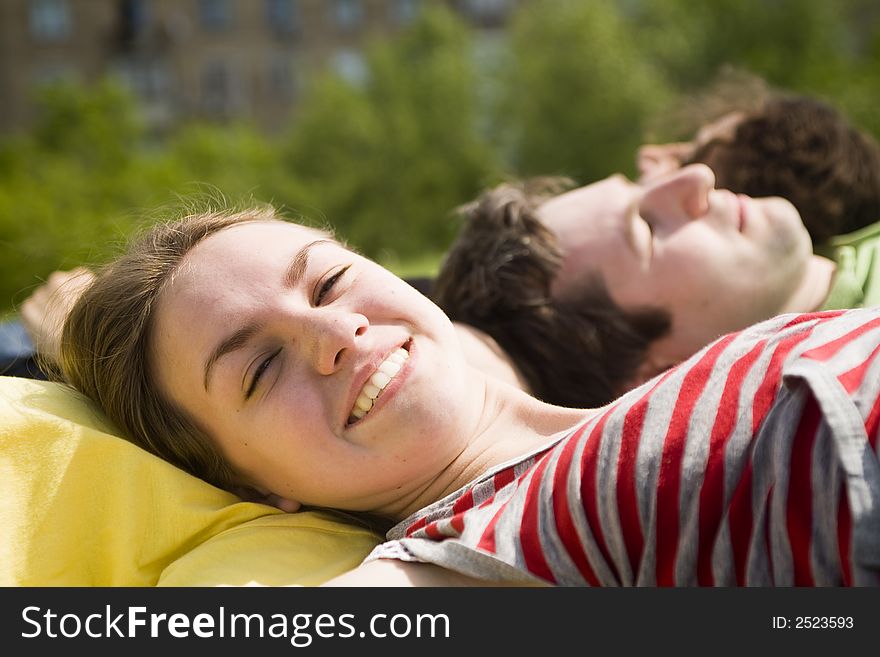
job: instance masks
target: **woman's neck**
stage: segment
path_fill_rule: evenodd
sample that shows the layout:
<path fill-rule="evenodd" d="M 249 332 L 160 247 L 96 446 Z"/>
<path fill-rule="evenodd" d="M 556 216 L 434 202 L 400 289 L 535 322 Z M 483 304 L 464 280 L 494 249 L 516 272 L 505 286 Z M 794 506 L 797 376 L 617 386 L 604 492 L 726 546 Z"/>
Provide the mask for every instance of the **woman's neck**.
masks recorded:
<path fill-rule="evenodd" d="M 549 405 L 534 398 L 516 387 L 475 371 L 474 376 L 480 377 L 485 381 L 482 409 L 475 431 L 466 448 L 427 486 L 391 513 L 399 520 L 459 489 L 493 467 L 541 449 L 596 412 L 592 410 L 566 408 Z"/>
<path fill-rule="evenodd" d="M 471 366 L 485 374 L 529 393 L 528 385 L 510 358 L 499 345 L 496 340 L 486 333 L 469 325 L 456 322 L 454 324 L 465 359 Z"/>

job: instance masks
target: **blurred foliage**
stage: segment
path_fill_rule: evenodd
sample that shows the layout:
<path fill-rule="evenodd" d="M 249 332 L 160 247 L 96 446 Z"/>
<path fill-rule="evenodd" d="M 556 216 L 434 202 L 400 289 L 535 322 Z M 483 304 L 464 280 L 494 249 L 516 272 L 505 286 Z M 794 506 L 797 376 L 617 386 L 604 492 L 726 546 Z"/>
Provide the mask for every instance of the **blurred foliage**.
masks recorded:
<path fill-rule="evenodd" d="M 841 108 L 855 123 L 877 136 L 880 130 L 880 3 L 872 0 L 726 0 L 698 4 L 687 0 L 524 0 L 504 31 L 481 37 L 437 3 L 424 2 L 421 17 L 398 36 L 370 42 L 365 50 L 367 77 L 351 82 L 325 70 L 313 78 L 285 132 L 269 136 L 246 124 L 185 123 L 158 137 L 140 122 L 136 101 L 111 81 L 87 88 L 65 85 L 44 88 L 38 99 L 39 115 L 30 134 L 0 139 L 0 312 L 12 308 L 53 269 L 103 262 L 138 224 L 159 216 L 152 208 L 175 206 L 179 198 L 225 199 L 239 204 L 249 199 L 272 202 L 290 216 L 330 227 L 355 247 L 406 275 L 428 274 L 456 232 L 451 210 L 504 177 L 559 173 L 585 183 L 618 171 L 633 175 L 635 148 L 645 139 L 680 138 L 693 128 L 678 121 L 657 122 L 657 117 L 678 117 L 728 67 L 763 77 L 771 87 L 819 95 Z"/>
<path fill-rule="evenodd" d="M 452 241 L 452 226 L 442 218 L 445 212 L 478 193 L 497 169 L 491 149 L 477 134 L 477 81 L 470 58 L 470 35 L 451 13 L 434 9 L 396 41 L 375 41 L 367 50 L 369 77 L 358 86 L 328 75 L 317 81 L 283 148 L 286 168 L 295 173 L 308 192 L 303 199 L 303 215 L 319 210 L 322 220 L 336 228 L 338 234 L 366 253 L 386 260 Z"/>
<path fill-rule="evenodd" d="M 510 156 L 512 168 L 519 174 L 543 175 L 550 174 L 565 175 L 581 181 L 591 181 L 617 171 L 632 173 L 635 150 L 641 142 L 643 124 L 646 118 L 660 110 L 669 99 L 670 91 L 662 72 L 642 55 L 621 13 L 610 0 L 558 1 L 526 3 L 511 25 L 510 64 L 499 114 L 507 133 L 500 136 L 504 151 Z"/>

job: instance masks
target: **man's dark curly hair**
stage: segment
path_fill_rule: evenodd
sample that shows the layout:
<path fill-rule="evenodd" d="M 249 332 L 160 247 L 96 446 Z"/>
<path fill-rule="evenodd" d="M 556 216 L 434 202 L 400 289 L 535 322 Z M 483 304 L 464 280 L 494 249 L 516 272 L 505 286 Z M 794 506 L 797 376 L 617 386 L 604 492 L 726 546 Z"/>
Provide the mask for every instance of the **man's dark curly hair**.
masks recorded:
<path fill-rule="evenodd" d="M 516 184 L 506 183 L 483 193 L 476 201 L 459 209 L 464 225 L 445 258 L 433 289 L 433 298 L 452 320 L 476 327 L 494 338 L 512 361 L 535 396 L 553 404 L 574 407 L 593 407 L 608 403 L 624 391 L 642 363 L 649 344 L 669 331 L 670 319 L 666 312 L 653 308 L 625 311 L 613 302 L 598 275 L 578 298 L 561 302 L 551 297 L 550 288 L 563 260 L 554 235 L 537 217 L 535 210 L 542 201 L 568 184 L 560 179 L 537 179 Z"/>
<path fill-rule="evenodd" d="M 815 244 L 822 244 L 835 235 L 848 233 L 880 220 L 880 147 L 874 139 L 854 127 L 835 109 L 821 100 L 805 96 L 778 93 L 770 95 L 759 109 L 749 112 L 737 127 L 732 141 L 712 141 L 697 149 L 690 161 L 707 163 L 716 173 L 716 186 L 755 197 L 780 196 L 792 202 L 799 212 Z"/>

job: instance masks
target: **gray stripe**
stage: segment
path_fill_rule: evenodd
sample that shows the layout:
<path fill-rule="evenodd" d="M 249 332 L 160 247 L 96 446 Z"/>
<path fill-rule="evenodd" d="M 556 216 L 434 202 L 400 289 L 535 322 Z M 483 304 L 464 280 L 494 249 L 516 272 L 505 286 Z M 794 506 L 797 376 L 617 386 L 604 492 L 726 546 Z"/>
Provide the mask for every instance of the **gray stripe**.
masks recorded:
<path fill-rule="evenodd" d="M 750 456 L 753 438 L 754 398 L 765 378 L 775 352 L 774 345 L 766 346 L 747 372 L 741 385 L 736 420 L 724 449 L 723 512 L 723 518 L 721 527 L 713 549 L 712 564 L 714 582 L 719 586 L 731 586 L 736 584 L 736 572 L 731 539 L 729 509 L 739 485 Z"/>
<path fill-rule="evenodd" d="M 853 571 L 854 583 L 858 585 L 880 585 L 880 463 L 868 443 L 862 418 L 839 381 L 823 370 L 821 363 L 805 360 L 795 364 L 787 374 L 800 377 L 807 381 L 821 407 L 827 422 L 831 428 L 840 462 L 846 474 L 848 500 L 853 523 Z"/>
<path fill-rule="evenodd" d="M 675 567 L 676 586 L 693 586 L 698 583 L 696 566 L 698 561 L 700 495 L 705 473 L 709 450 L 709 441 L 714 423 L 718 416 L 718 407 L 732 364 L 744 356 L 753 344 L 752 339 L 744 340 L 742 334 L 730 343 L 717 360 L 701 395 L 696 401 L 686 432 L 681 475 L 681 486 L 679 492 L 679 545 Z"/>
<path fill-rule="evenodd" d="M 600 550 L 598 544 L 586 517 L 581 496 L 581 481 L 583 476 L 581 466 L 584 451 L 588 440 L 592 433 L 592 424 L 584 433 L 575 450 L 573 457 L 573 464 L 566 482 L 566 487 L 568 495 L 569 510 L 574 520 L 574 524 L 577 535 L 586 553 L 592 569 L 603 586 L 618 586 L 618 582 Z M 588 493 L 598 497 L 598 490 L 593 490 Z"/>
<path fill-rule="evenodd" d="M 621 404 L 614 410 L 603 428 L 601 444 L 597 456 L 597 504 L 600 526 L 599 530 L 603 536 L 614 568 L 618 573 L 619 581 L 622 586 L 634 585 L 633 577 L 623 539 L 618 512 L 616 487 L 618 459 L 623 423 L 630 404 Z"/>
<path fill-rule="evenodd" d="M 654 392 L 649 402 L 636 456 L 636 490 L 644 542 L 644 547 L 636 583 L 641 586 L 656 586 L 656 561 L 657 485 L 666 430 L 671 421 L 675 406 L 675 402 L 679 396 L 682 383 L 689 368 L 682 368 L 672 374 Z M 658 431 L 649 434 L 648 427 L 657 427 Z"/>
<path fill-rule="evenodd" d="M 837 516 L 840 499 L 841 471 L 830 429 L 824 421 L 819 427 L 811 456 L 812 522 L 812 530 L 810 550 L 811 566 L 815 584 L 819 586 L 842 586 L 840 559 L 837 536 Z"/>
<path fill-rule="evenodd" d="M 539 493 L 538 515 L 539 537 L 543 554 L 548 565 L 558 583 L 565 586 L 583 586 L 587 584 L 586 580 L 580 573 L 570 556 L 559 535 L 553 509 L 553 481 L 562 448 L 558 446 L 550 456 L 550 461 L 544 472 Z M 572 470 L 576 470 L 576 465 L 572 463 Z"/>
<path fill-rule="evenodd" d="M 764 585 L 791 586 L 793 578 L 793 569 L 790 548 L 785 530 L 785 505 L 787 497 L 788 473 L 792 440 L 802 413 L 804 402 L 804 394 L 783 387 L 779 392 L 770 411 L 758 431 L 752 455 L 753 469 L 753 517 L 755 522 L 747 569 L 747 584 L 752 585 Z M 767 508 L 767 498 L 772 486 L 773 492 L 769 508 Z M 766 552 L 769 541 L 771 553 Z M 769 524 L 769 536 L 765 524 Z"/>

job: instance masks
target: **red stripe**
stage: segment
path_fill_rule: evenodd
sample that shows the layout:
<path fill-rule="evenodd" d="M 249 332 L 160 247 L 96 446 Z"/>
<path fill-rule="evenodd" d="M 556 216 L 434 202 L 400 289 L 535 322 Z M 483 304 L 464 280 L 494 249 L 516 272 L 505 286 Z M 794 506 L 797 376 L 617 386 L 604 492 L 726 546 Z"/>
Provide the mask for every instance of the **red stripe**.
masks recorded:
<path fill-rule="evenodd" d="M 673 370 L 668 370 L 665 374 L 658 378 L 653 386 L 637 401 L 628 410 L 624 419 L 619 450 L 616 485 L 617 504 L 622 536 L 633 573 L 637 573 L 644 542 L 638 510 L 636 496 L 634 463 L 648 401 L 653 392 L 668 379 Z M 582 496 L 585 500 L 599 493 L 595 486 L 596 453 L 590 453 L 590 464 L 585 463 L 589 451 L 585 449 L 582 462 L 582 471 L 587 476 L 582 483 Z M 593 517 L 596 536 L 608 563 L 612 564 L 605 549 L 605 543 L 601 536 L 598 513 Z M 593 492 L 584 497 L 584 485 L 587 481 L 591 484 Z M 605 413 L 597 428 L 600 430 L 611 411 Z M 594 442 L 592 434 L 588 446 Z M 598 440 L 595 448 L 598 450 Z"/>
<path fill-rule="evenodd" d="M 568 440 L 559 454 L 554 475 L 553 490 L 553 512 L 557 532 L 567 551 L 581 574 L 590 586 L 599 586 L 600 582 L 590 564 L 589 559 L 576 531 L 574 522 L 570 512 L 569 501 L 567 490 L 567 481 L 578 473 L 572 471 L 572 461 L 573 455 L 586 429 L 585 424 Z"/>
<path fill-rule="evenodd" d="M 868 441 L 872 448 L 876 450 L 878 426 L 878 420 L 880 420 L 880 395 L 875 400 L 873 405 L 865 421 L 866 431 L 868 437 Z"/>
<path fill-rule="evenodd" d="M 597 473 L 598 455 L 602 439 L 602 433 L 606 422 L 611 413 L 610 411 L 604 411 L 585 444 L 581 459 L 581 487 L 580 496 L 589 527 L 605 562 L 613 573 L 616 581 L 621 581 L 613 560 L 610 556 L 604 536 L 598 509 L 598 500 L 602 492 L 598 491 L 597 480 Z"/>
<path fill-rule="evenodd" d="M 445 533 L 440 530 L 438 526 L 438 522 L 434 521 L 427 525 L 424 530 L 425 535 L 433 540 L 439 540 L 445 538 Z"/>
<path fill-rule="evenodd" d="M 494 554 L 496 550 L 495 529 L 497 523 L 501 515 L 506 508 L 506 505 L 501 505 L 484 531 L 477 545 L 477 547 L 490 553 Z"/>
<path fill-rule="evenodd" d="M 757 431 L 759 426 L 764 419 L 775 397 L 781 382 L 780 371 L 786 358 L 794 348 L 809 336 L 816 325 L 803 332 L 793 335 L 780 341 L 776 347 L 769 363 L 763 380 L 756 393 L 752 404 L 753 412 L 753 436 Z"/>
<path fill-rule="evenodd" d="M 616 492 L 617 498 L 617 507 L 623 539 L 633 575 L 638 572 L 638 565 L 643 549 L 644 542 L 638 506 L 636 483 L 636 456 L 650 396 L 649 392 L 629 409 L 624 420 L 618 455 Z"/>
<path fill-rule="evenodd" d="M 467 490 L 464 494 L 455 501 L 451 510 L 453 515 L 450 520 L 451 525 L 460 536 L 463 531 L 465 523 L 464 519 L 466 511 L 474 507 L 473 488 Z"/>
<path fill-rule="evenodd" d="M 803 313 L 796 316 L 784 326 L 781 330 L 803 323 L 815 320 L 822 321 L 828 320 L 841 315 L 847 312 L 846 308 L 841 310 L 823 311 L 819 311 L 811 313 Z"/>
<path fill-rule="evenodd" d="M 426 526 L 427 522 L 426 517 L 420 517 L 407 528 L 406 532 L 406 536 L 410 536 L 422 528 Z"/>
<path fill-rule="evenodd" d="M 806 403 L 794 439 L 790 460 L 790 473 L 788 495 L 786 506 L 786 523 L 793 560 L 795 581 L 795 586 L 813 586 L 814 582 L 811 570 L 810 557 L 813 506 L 812 501 L 812 451 L 821 418 L 821 413 L 815 399 L 810 397 Z"/>
<path fill-rule="evenodd" d="M 474 503 L 473 490 L 471 487 L 459 498 L 454 502 L 452 509 L 452 514 L 459 514 L 473 507 Z"/>
<path fill-rule="evenodd" d="M 724 467 L 725 450 L 736 422 L 739 406 L 741 387 L 749 370 L 762 352 L 766 344 L 766 340 L 761 340 L 746 355 L 735 362 L 729 371 L 724 390 L 718 403 L 716 416 L 709 442 L 709 451 L 700 493 L 697 572 L 699 585 L 704 586 L 712 586 L 714 582 L 711 563 L 712 551 L 722 519 L 725 472 Z"/>
<path fill-rule="evenodd" d="M 728 520 L 736 577 L 737 586 L 745 586 L 746 580 L 746 571 L 753 528 L 752 499 L 752 472 L 751 459 L 746 465 L 738 483 L 730 504 L 728 515 Z"/>
<path fill-rule="evenodd" d="M 495 474 L 493 478 L 493 485 L 496 492 L 500 490 L 513 481 L 516 477 L 513 465 Z"/>
<path fill-rule="evenodd" d="M 865 375 L 872 364 L 877 355 L 880 350 L 879 344 L 866 359 L 850 370 L 840 375 L 838 379 L 848 393 L 853 394 L 861 385 Z"/>
<path fill-rule="evenodd" d="M 843 585 L 852 587 L 851 543 L 852 533 L 852 521 L 848 503 L 847 493 L 845 488 L 841 491 L 838 509 L 837 526 L 838 545 Z"/>
<path fill-rule="evenodd" d="M 714 344 L 692 367 L 686 374 L 682 382 L 664 441 L 656 487 L 656 578 L 658 586 L 675 586 L 675 564 L 679 537 L 679 513 L 682 460 L 685 446 L 688 427 L 694 406 L 704 390 L 718 357 L 734 338 L 734 335 L 729 335 Z"/>
<path fill-rule="evenodd" d="M 519 535 L 524 560 L 528 571 L 552 583 L 558 583 L 544 556 L 544 550 L 540 540 L 540 534 L 539 509 L 541 505 L 541 489 L 542 481 L 549 459 L 544 458 L 538 464 L 529 483 L 523 510 Z"/>
<path fill-rule="evenodd" d="M 496 550 L 495 535 L 495 527 L 499 518 L 506 508 L 506 504 L 502 504 L 485 529 L 478 543 L 478 547 L 494 554 Z M 510 467 L 496 473 L 493 477 L 494 494 L 480 505 L 480 509 L 494 503 L 496 493 L 517 478 L 514 471 L 514 467 Z M 518 478 L 522 479 L 522 475 Z"/>
<path fill-rule="evenodd" d="M 831 341 L 804 352 L 803 357 L 813 360 L 822 361 L 828 360 L 840 351 L 844 347 L 860 336 L 880 325 L 880 318 L 876 318 L 859 326 L 851 331 Z"/>

